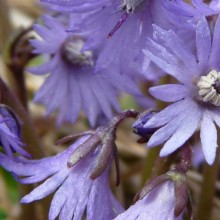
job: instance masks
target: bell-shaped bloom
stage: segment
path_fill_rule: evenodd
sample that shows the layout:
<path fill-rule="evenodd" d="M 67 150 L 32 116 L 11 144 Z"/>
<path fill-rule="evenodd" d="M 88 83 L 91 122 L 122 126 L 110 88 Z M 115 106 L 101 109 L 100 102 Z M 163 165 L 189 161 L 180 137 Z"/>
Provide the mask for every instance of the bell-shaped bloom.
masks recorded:
<path fill-rule="evenodd" d="M 75 20 L 70 18 L 70 24 L 69 31 L 82 34 L 82 35 L 88 37 L 83 48 L 83 51 L 92 50 L 97 52 L 97 61 L 95 65 L 96 71 L 99 71 L 107 68 L 114 67 L 115 72 L 132 76 L 138 79 L 142 76 L 148 75 L 147 68 L 149 64 L 144 58 L 142 50 L 145 46 L 146 37 L 152 36 L 152 24 L 156 24 L 166 29 L 175 29 L 182 37 L 186 37 L 184 32 L 187 32 L 187 37 L 191 36 L 189 27 L 192 28 L 190 22 L 186 22 L 189 18 L 184 16 L 182 17 L 174 13 L 172 13 L 163 6 L 161 0 L 136 0 L 132 1 L 110 0 L 104 0 L 100 1 L 88 0 L 79 1 L 79 0 L 62 1 L 54 0 L 43 0 L 43 1 L 51 4 L 54 9 L 67 12 L 77 13 L 83 15 L 77 25 L 75 25 Z M 70 25 L 73 21 L 74 25 Z"/>
<path fill-rule="evenodd" d="M 16 152 L 21 155 L 28 157 L 30 157 L 30 155 L 23 149 L 24 145 L 24 143 L 22 143 L 21 136 L 21 131 L 19 119 L 17 117 L 12 111 L 11 109 L 4 105 L 0 105 L 0 145 L 4 148 L 5 152 L 9 157 L 13 157 L 14 153 Z"/>
<path fill-rule="evenodd" d="M 220 34 L 220 19 L 217 20 L 213 31 L 204 17 L 198 23 L 196 27 L 196 50 L 193 50 L 172 31 L 167 31 L 155 26 L 154 39 L 148 39 L 147 46 L 145 53 L 153 62 L 166 72 L 177 79 L 180 82 L 176 84 L 168 84 L 150 88 L 150 93 L 156 98 L 166 102 L 174 102 L 150 119 L 144 126 L 145 128 L 154 127 L 160 127 L 151 137 L 148 143 L 148 147 L 156 146 L 166 141 L 160 153 L 161 156 L 166 156 L 180 147 L 199 129 L 203 152 L 208 163 L 212 164 L 215 158 L 217 143 L 217 133 L 216 126 L 220 127 L 220 95 L 219 91 L 220 69 L 219 55 L 220 51 Z"/>
<path fill-rule="evenodd" d="M 156 220 L 160 220 L 164 219 L 169 220 L 181 220 L 182 216 L 180 215 L 179 217 L 175 217 L 174 213 L 175 203 L 176 198 L 175 197 L 174 184 L 172 181 L 168 181 L 162 184 L 161 184 L 148 193 L 146 196 L 139 200 L 127 210 L 123 213 L 116 217 L 115 220 L 152 220 L 152 219 Z"/>
<path fill-rule="evenodd" d="M 110 164 L 102 174 L 93 181 L 90 177 L 97 158 L 96 151 L 94 151 L 89 154 L 72 167 L 68 168 L 67 163 L 73 152 L 82 144 L 86 142 L 90 136 L 87 135 L 81 138 L 73 144 L 66 150 L 64 152 L 54 156 L 38 160 L 21 160 L 21 162 L 16 162 L 9 159 L 2 154 L 0 154 L 0 163 L 3 167 L 17 176 L 22 177 L 19 181 L 24 184 L 31 184 L 45 181 L 42 183 L 26 196 L 22 198 L 21 203 L 28 203 L 42 199 L 50 194 L 55 193 L 52 200 L 49 213 L 49 220 L 53 220 L 58 217 L 62 220 L 69 220 L 73 219 L 77 220 L 81 220 L 86 213 L 86 215 L 88 220 L 111 220 L 124 210 L 109 188 L 109 170 Z"/>
<path fill-rule="evenodd" d="M 47 115 L 58 110 L 59 112 L 58 123 L 60 123 L 64 120 L 74 123 L 79 114 L 80 110 L 84 110 L 85 113 L 91 125 L 94 126 L 100 117 L 109 119 L 113 117 L 113 111 L 120 112 L 120 106 L 117 100 L 119 94 L 123 91 L 136 96 L 143 97 L 132 78 L 126 75 L 120 75 L 114 71 L 114 67 L 106 69 L 103 73 L 94 73 L 94 66 L 96 62 L 95 58 L 96 56 L 95 52 L 90 51 L 82 52 L 83 43 L 83 39 L 76 35 L 74 35 L 65 31 L 65 26 L 54 18 L 45 15 L 44 20 L 46 27 L 39 25 L 35 25 L 35 30 L 44 40 L 32 40 L 31 43 L 35 48 L 33 53 L 50 55 L 49 61 L 40 66 L 30 68 L 29 70 L 34 74 L 41 75 L 49 73 L 49 74 L 42 86 L 35 95 L 34 102 L 45 104 L 47 111 Z"/>

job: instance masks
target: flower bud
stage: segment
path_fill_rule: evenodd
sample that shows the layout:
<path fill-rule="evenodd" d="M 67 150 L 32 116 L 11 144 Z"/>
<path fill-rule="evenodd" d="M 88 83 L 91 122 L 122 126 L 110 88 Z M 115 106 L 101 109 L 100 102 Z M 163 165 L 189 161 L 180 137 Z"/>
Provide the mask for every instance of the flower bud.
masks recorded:
<path fill-rule="evenodd" d="M 20 120 L 13 111 L 13 110 L 8 107 L 8 106 L 0 104 L 0 144 L 4 150 L 7 155 L 8 156 L 12 158 L 13 157 L 15 152 L 23 156 L 27 157 L 31 157 L 29 153 L 22 148 L 26 145 L 22 142 L 21 137 L 21 122 Z"/>
<path fill-rule="evenodd" d="M 13 111 L 13 110 L 8 107 L 8 106 L 1 104 L 0 105 L 0 119 L 3 119 L 8 128 L 11 132 L 15 134 L 20 138 L 21 138 L 21 130 L 20 125 L 21 127 L 21 121 L 18 117 Z"/>
<path fill-rule="evenodd" d="M 116 172 L 119 171 L 117 153 L 117 148 L 115 143 L 116 137 L 116 130 L 118 126 L 124 119 L 129 118 L 136 118 L 139 113 L 133 110 L 127 110 L 116 116 L 108 123 L 106 125 L 98 127 L 96 130 L 92 130 L 79 133 L 80 134 L 75 134 L 65 137 L 57 142 L 57 144 L 62 143 L 73 140 L 76 138 L 81 137 L 85 135 L 89 135 L 88 139 L 77 147 L 73 152 L 68 160 L 67 165 L 69 168 L 75 166 L 78 162 L 82 160 L 91 153 L 96 154 L 97 158 L 96 162 L 92 171 L 90 178 L 93 180 L 99 177 L 106 169 L 109 165 L 113 157 L 115 160 L 116 168 Z M 119 184 L 119 176 L 117 172 L 117 185 Z"/>
<path fill-rule="evenodd" d="M 140 114 L 138 118 L 133 125 L 133 132 L 142 137 L 137 141 L 140 143 L 144 143 L 148 141 L 151 136 L 158 128 L 144 128 L 144 124 L 146 124 L 146 122 L 154 116 L 157 112 L 153 111 L 148 111 L 146 112 L 142 112 L 144 113 Z"/>

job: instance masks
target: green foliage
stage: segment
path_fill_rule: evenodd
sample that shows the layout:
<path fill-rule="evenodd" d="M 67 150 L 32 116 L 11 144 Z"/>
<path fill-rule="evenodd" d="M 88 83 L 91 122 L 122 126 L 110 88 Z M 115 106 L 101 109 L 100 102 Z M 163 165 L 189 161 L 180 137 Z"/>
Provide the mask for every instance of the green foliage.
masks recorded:
<path fill-rule="evenodd" d="M 12 203 L 18 203 L 19 201 L 19 193 L 18 184 L 14 178 L 13 175 L 6 171 L 2 168 L 0 168 L 0 172 L 2 177 L 3 177 L 6 184 L 9 198 Z"/>

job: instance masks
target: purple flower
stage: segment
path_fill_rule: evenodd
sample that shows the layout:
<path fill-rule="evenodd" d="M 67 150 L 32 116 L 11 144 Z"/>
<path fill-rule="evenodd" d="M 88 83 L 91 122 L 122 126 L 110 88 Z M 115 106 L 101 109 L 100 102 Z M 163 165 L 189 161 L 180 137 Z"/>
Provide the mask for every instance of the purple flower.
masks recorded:
<path fill-rule="evenodd" d="M 173 31 L 166 31 L 156 26 L 154 28 L 154 40 L 148 39 L 147 46 L 145 53 L 151 60 L 166 72 L 177 79 L 181 83 L 177 84 L 168 84 L 150 88 L 150 93 L 156 98 L 166 102 L 175 102 L 150 119 L 144 126 L 145 128 L 150 127 L 160 127 L 151 137 L 148 143 L 148 147 L 156 146 L 166 141 L 160 153 L 161 156 L 165 156 L 171 153 L 181 146 L 195 133 L 197 129 L 200 129 L 200 134 L 202 147 L 206 160 L 209 164 L 213 163 L 215 157 L 217 145 L 217 136 L 216 125 L 220 127 L 220 93 L 219 95 L 220 64 L 219 60 L 220 46 L 219 42 L 220 40 L 220 18 L 216 22 L 213 33 L 210 30 L 208 23 L 204 17 L 198 23 L 196 27 L 196 51 L 190 49 L 187 44 L 180 39 Z"/>
<path fill-rule="evenodd" d="M 150 64 L 144 60 L 144 56 L 142 50 L 145 46 L 146 37 L 152 36 L 152 23 L 157 24 L 166 29 L 174 28 L 180 35 L 185 35 L 183 32 L 187 30 L 187 37 L 189 34 L 188 25 L 183 23 L 189 18 L 181 17 L 166 10 L 161 3 L 161 0 L 150 1 L 146 0 L 141 1 L 137 0 L 132 1 L 124 0 L 125 1 L 118 0 L 114 1 L 108 0 L 97 1 L 91 0 L 78 1 L 80 0 L 60 1 L 56 0 L 52 1 L 46 0 L 42 2 L 48 2 L 53 4 L 57 9 L 64 10 L 68 12 L 77 13 L 84 11 L 81 21 L 79 21 L 77 26 L 74 20 L 70 18 L 70 31 L 79 33 L 88 37 L 82 51 L 91 50 L 97 51 L 96 71 L 98 71 L 114 66 L 114 71 L 118 73 L 124 73 L 130 75 L 138 79 L 147 75 L 146 67 Z M 75 23 L 71 27 L 71 22 Z"/>
<path fill-rule="evenodd" d="M 35 48 L 34 52 L 38 54 L 47 54 L 51 56 L 48 62 L 40 66 L 30 68 L 30 71 L 35 74 L 40 75 L 50 73 L 46 80 L 35 96 L 34 101 L 46 105 L 47 111 L 47 115 L 57 110 L 59 110 L 58 124 L 65 120 L 74 123 L 78 116 L 81 109 L 83 109 L 92 127 L 96 124 L 98 118 L 102 117 L 110 119 L 113 115 L 113 110 L 120 111 L 120 107 L 117 101 L 117 98 L 121 91 L 142 97 L 142 96 L 133 80 L 129 76 L 117 74 L 114 70 L 114 66 L 108 68 L 101 73 L 94 73 L 94 69 L 96 53 L 91 51 L 82 51 L 83 43 L 83 39 L 77 35 L 74 35 L 65 31 L 65 26 L 54 18 L 46 16 L 44 18 L 46 27 L 39 25 L 35 25 L 36 32 L 44 39 L 42 40 L 32 40 L 32 44 Z"/>
<path fill-rule="evenodd" d="M 4 149 L 7 155 L 12 158 L 14 153 L 16 152 L 23 156 L 30 157 L 30 155 L 23 149 L 24 143 L 22 143 L 21 136 L 21 131 L 19 119 L 17 117 L 12 111 L 11 109 L 4 105 L 0 105 L 0 144 Z"/>
<path fill-rule="evenodd" d="M 177 219 L 174 215 L 175 201 L 174 183 L 172 181 L 168 181 L 162 184 L 161 184 L 155 188 L 150 192 L 143 198 L 139 200 L 126 211 L 115 218 L 115 220 L 135 220 L 133 219 L 140 220 L 153 220 L 151 219 L 158 220 L 164 219 L 169 220 L 178 220 L 182 219 L 181 214 Z"/>
<path fill-rule="evenodd" d="M 111 220 L 124 210 L 109 188 L 108 175 L 109 177 L 109 167 L 98 177 L 94 180 L 91 180 L 90 176 L 97 159 L 96 150 L 90 153 L 71 168 L 67 168 L 67 161 L 74 151 L 90 137 L 88 135 L 83 137 L 70 146 L 66 151 L 57 155 L 39 160 L 23 160 L 23 162 L 15 162 L 9 159 L 2 154 L 0 154 L 0 162 L 3 167 L 17 175 L 24 177 L 19 181 L 24 184 L 30 184 L 40 182 L 45 180 L 42 184 L 37 187 L 29 194 L 22 198 L 21 203 L 29 203 L 36 200 L 39 200 L 55 192 L 54 196 L 51 203 L 49 214 L 49 220 L 55 220 L 59 215 L 59 219 L 64 220 L 74 219 L 81 220 L 85 212 L 88 220 Z"/>

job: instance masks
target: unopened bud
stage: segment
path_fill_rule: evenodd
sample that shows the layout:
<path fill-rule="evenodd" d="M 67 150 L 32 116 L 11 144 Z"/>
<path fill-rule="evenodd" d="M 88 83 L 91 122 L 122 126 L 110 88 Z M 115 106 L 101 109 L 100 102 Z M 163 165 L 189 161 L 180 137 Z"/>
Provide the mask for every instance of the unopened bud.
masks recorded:
<path fill-rule="evenodd" d="M 144 128 L 144 126 L 147 122 L 150 119 L 158 112 L 152 111 L 148 111 L 139 115 L 138 119 L 137 119 L 133 125 L 133 132 L 141 137 L 138 141 L 139 143 L 143 143 L 147 142 L 152 135 L 158 128 Z"/>
<path fill-rule="evenodd" d="M 5 105 L 1 104 L 0 105 L 0 119 L 5 119 L 4 123 L 6 124 L 8 128 L 12 133 L 17 135 L 17 136 L 21 138 L 21 126 L 22 122 L 21 121 L 18 117 L 13 111 L 12 109 Z"/>

